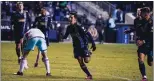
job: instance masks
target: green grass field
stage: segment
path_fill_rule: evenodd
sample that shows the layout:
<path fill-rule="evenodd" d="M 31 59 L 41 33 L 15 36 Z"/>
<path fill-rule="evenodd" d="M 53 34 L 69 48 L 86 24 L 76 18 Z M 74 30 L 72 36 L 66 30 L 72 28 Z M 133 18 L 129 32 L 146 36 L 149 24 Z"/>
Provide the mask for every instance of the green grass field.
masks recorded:
<path fill-rule="evenodd" d="M 37 49 L 34 51 L 30 52 L 28 59 L 29 69 L 24 71 L 24 76 L 21 76 L 13 75 L 13 73 L 17 72 L 19 68 L 19 66 L 17 63 L 17 58 L 15 50 L 15 44 L 13 43 L 1 43 L 1 49 L 2 53 L 1 62 L 2 60 L 1 67 L 2 81 L 85 81 L 84 79 L 86 76 L 82 71 L 80 68 L 78 63 L 76 59 L 74 59 L 73 54 L 72 48 L 72 44 L 52 43 L 48 49 L 48 56 L 50 61 L 52 76 L 50 77 L 46 77 L 45 75 L 46 71 L 44 65 L 40 58 L 39 64 L 40 65 L 36 68 L 33 67 L 36 57 L 37 53 Z M 93 53 L 91 61 L 89 64 L 87 64 L 88 67 L 93 76 L 93 80 L 91 81 L 140 81 L 141 78 L 140 73 L 138 67 L 137 56 L 136 51 L 137 47 L 133 44 L 123 45 L 125 44 L 107 44 L 101 45 L 97 44 L 97 50 Z M 149 80 L 150 81 L 152 81 L 152 67 L 149 67 L 145 60 L 145 63 L 147 71 L 147 76 Z"/>

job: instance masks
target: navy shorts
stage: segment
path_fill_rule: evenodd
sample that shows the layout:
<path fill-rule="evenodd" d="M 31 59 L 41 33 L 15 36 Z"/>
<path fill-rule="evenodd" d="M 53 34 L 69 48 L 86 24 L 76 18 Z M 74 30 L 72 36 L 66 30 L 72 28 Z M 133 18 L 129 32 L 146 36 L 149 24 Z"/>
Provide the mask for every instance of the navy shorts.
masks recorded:
<path fill-rule="evenodd" d="M 143 45 L 138 47 L 138 51 L 137 49 L 138 54 L 143 53 L 148 56 L 153 56 L 153 50 L 151 50 L 150 44 L 147 43 L 143 44 Z"/>
<path fill-rule="evenodd" d="M 88 53 L 90 53 L 88 49 L 89 48 L 74 48 L 74 58 L 83 57 L 83 58 L 88 57 L 90 57 L 90 54 Z"/>
<path fill-rule="evenodd" d="M 20 43 L 20 41 L 23 37 L 23 35 L 16 34 L 14 35 L 15 41 L 15 43 L 18 44 Z"/>
<path fill-rule="evenodd" d="M 147 50 L 146 44 L 142 44 L 144 45 L 138 47 L 138 51 L 137 49 L 138 54 L 141 53 L 147 54 L 148 52 L 148 48 Z"/>

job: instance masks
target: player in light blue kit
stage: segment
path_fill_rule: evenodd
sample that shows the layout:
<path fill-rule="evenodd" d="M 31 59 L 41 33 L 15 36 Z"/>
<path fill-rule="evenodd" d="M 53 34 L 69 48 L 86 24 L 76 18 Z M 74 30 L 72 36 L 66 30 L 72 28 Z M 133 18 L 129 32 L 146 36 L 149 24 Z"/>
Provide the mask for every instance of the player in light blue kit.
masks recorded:
<path fill-rule="evenodd" d="M 47 74 L 46 72 L 46 76 L 51 76 L 50 71 L 50 67 L 49 60 L 47 56 L 47 47 L 45 38 L 44 34 L 38 29 L 36 28 L 32 28 L 24 34 L 23 43 L 22 41 L 23 45 L 23 54 L 22 59 L 20 64 L 20 68 L 18 72 L 17 71 L 16 75 L 20 75 L 23 76 L 24 65 L 26 64 L 26 59 L 30 51 L 34 50 L 34 47 L 37 46 L 39 50 L 40 50 L 43 57 L 42 60 L 44 63 L 46 68 Z"/>

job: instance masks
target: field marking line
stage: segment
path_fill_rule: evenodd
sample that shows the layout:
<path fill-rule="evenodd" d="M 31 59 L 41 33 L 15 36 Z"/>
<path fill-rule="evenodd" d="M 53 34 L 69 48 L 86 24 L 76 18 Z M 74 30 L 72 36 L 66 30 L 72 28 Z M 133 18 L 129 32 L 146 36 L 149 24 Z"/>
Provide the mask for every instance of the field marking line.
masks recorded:
<path fill-rule="evenodd" d="M 113 76 L 109 75 L 114 78 L 124 79 L 122 80 L 133 81 L 131 79 L 123 77 L 117 76 L 115 76 L 111 75 Z"/>

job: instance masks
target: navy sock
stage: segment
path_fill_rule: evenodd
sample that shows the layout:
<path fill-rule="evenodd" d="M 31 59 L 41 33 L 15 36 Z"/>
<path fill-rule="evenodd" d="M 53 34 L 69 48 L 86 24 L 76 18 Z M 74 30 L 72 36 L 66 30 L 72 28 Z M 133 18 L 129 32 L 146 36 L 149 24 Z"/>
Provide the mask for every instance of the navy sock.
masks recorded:
<path fill-rule="evenodd" d="M 87 75 L 87 76 L 91 76 L 90 72 L 89 72 L 87 67 L 85 66 L 87 65 L 82 65 L 81 68 Z"/>
<path fill-rule="evenodd" d="M 145 66 L 144 63 L 139 63 L 139 68 L 142 75 L 143 78 L 146 74 L 145 70 Z"/>
<path fill-rule="evenodd" d="M 19 59 L 20 55 L 20 49 L 16 48 L 16 53 Z"/>

